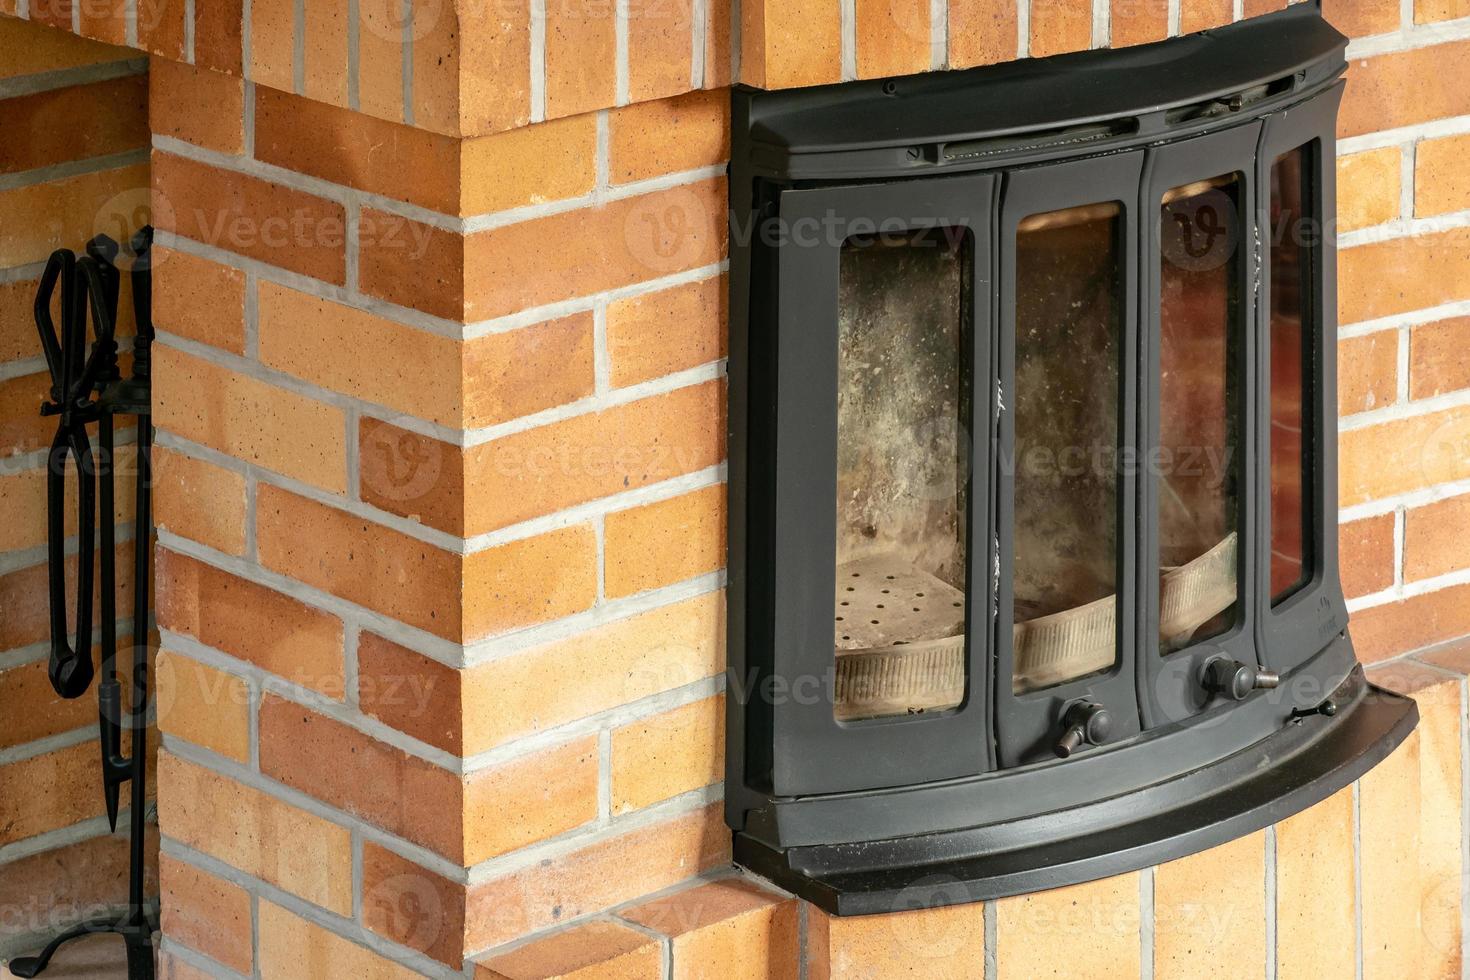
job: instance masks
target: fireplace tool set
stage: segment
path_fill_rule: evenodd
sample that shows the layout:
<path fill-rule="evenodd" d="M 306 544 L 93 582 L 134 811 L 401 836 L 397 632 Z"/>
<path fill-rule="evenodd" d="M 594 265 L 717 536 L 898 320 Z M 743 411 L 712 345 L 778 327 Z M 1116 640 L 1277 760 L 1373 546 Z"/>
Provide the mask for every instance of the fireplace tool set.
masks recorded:
<path fill-rule="evenodd" d="M 121 785 L 130 783 L 130 882 L 128 908 L 123 916 L 88 920 L 55 937 L 38 956 L 14 959 L 8 969 L 19 978 L 39 976 L 60 946 L 75 938 L 107 931 L 125 938 L 129 980 L 152 980 L 154 973 L 151 918 L 145 906 L 146 767 L 149 688 L 147 650 L 149 627 L 151 512 L 150 359 L 154 332 L 151 319 L 151 228 L 143 228 L 127 245 L 136 331 L 130 377 L 121 375 L 115 331 L 120 292 L 119 244 L 106 236 L 94 237 L 81 257 L 66 249 L 52 253 L 41 278 L 33 312 L 53 385 L 41 414 L 58 418 L 58 430 L 48 457 L 47 476 L 50 646 L 49 677 L 56 694 L 69 700 L 84 696 L 94 679 L 92 654 L 94 557 L 99 578 L 100 678 L 97 691 L 103 787 L 110 826 L 116 830 Z M 131 731 L 130 755 L 122 755 L 123 703 L 117 668 L 117 611 L 114 429 L 118 415 L 137 419 L 133 569 Z M 74 639 L 69 644 L 66 584 L 66 477 L 69 457 L 78 482 Z M 97 424 L 98 446 L 94 455 L 86 427 Z M 60 331 L 52 318 L 53 299 L 59 300 Z M 88 352 L 87 331 L 90 320 L 93 341 Z"/>

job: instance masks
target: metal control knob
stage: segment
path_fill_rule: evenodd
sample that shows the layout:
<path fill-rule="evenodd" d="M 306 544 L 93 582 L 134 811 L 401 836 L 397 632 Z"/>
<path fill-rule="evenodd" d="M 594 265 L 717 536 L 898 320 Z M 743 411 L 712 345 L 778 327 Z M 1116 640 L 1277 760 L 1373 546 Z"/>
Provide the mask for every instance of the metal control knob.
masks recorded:
<path fill-rule="evenodd" d="M 1226 657 L 1218 657 L 1209 661 L 1204 667 L 1203 684 L 1208 691 L 1239 701 L 1244 700 L 1252 691 L 1275 689 L 1281 680 L 1279 674 L 1242 663 Z"/>
<path fill-rule="evenodd" d="M 1101 705 L 1093 702 L 1079 701 L 1069 707 L 1062 718 L 1063 734 L 1054 747 L 1055 754 L 1060 758 L 1066 759 L 1085 744 L 1100 745 L 1111 736 L 1113 720 L 1109 711 Z"/>

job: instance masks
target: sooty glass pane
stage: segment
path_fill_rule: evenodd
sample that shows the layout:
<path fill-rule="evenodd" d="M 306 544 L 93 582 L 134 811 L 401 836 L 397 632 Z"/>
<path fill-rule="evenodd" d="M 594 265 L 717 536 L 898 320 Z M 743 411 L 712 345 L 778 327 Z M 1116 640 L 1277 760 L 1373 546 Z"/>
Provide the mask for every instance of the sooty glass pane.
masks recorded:
<path fill-rule="evenodd" d="M 1302 588 L 1312 573 L 1308 548 L 1312 506 L 1304 433 L 1308 431 L 1310 394 L 1305 365 L 1310 363 L 1308 342 L 1312 334 L 1308 307 L 1310 263 L 1307 239 L 1305 148 L 1299 148 L 1275 160 L 1271 175 L 1270 352 L 1271 369 L 1270 466 L 1271 592 L 1273 605 Z"/>
<path fill-rule="evenodd" d="M 1019 692 L 1042 688 L 1110 668 L 1117 657 L 1117 449 L 1120 364 L 1120 307 L 1119 206 L 1108 202 L 1035 215 L 1021 222 L 1017 235 L 1014 421 L 1015 425 L 1014 507 L 1013 690 Z"/>
<path fill-rule="evenodd" d="M 835 717 L 844 721 L 955 708 L 965 699 L 968 437 L 970 386 L 967 369 L 971 239 L 966 229 L 950 227 L 903 234 L 850 238 L 842 248 L 840 262 L 836 538 L 835 653 L 836 658 Z"/>
<path fill-rule="evenodd" d="M 1225 632 L 1235 621 L 1238 604 L 1237 564 L 1239 495 L 1238 412 L 1240 383 L 1237 353 L 1241 329 L 1236 281 L 1240 238 L 1238 177 L 1230 175 L 1179 187 L 1164 195 L 1161 210 L 1160 448 L 1150 463 L 1157 466 L 1159 562 L 1159 624 L 1161 653 L 1169 653 Z"/>

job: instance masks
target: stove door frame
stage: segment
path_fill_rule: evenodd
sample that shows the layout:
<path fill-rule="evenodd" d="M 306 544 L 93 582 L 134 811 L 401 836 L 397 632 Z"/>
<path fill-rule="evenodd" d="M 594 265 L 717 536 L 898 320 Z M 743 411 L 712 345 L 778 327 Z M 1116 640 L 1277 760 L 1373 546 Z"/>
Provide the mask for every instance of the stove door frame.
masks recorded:
<path fill-rule="evenodd" d="M 901 219 L 910 230 L 966 224 L 971 237 L 970 304 L 972 433 L 992 432 L 992 398 L 981 397 L 992 375 L 992 238 L 996 178 L 986 173 L 894 182 L 782 190 L 776 202 L 775 228 L 793 238 L 776 247 L 775 390 L 773 460 L 774 503 L 769 515 L 773 563 L 771 661 L 776 689 L 770 703 L 772 792 L 780 797 L 905 786 L 981 774 L 994 766 L 988 682 L 992 522 L 989 480 L 992 452 L 989 438 L 971 438 L 967 560 L 967 698 L 953 711 L 846 722 L 835 719 L 833 621 L 835 578 L 839 264 L 842 244 L 851 233 L 872 233 L 885 220 Z M 822 227 L 818 244 L 803 246 L 794 241 L 798 227 Z"/>

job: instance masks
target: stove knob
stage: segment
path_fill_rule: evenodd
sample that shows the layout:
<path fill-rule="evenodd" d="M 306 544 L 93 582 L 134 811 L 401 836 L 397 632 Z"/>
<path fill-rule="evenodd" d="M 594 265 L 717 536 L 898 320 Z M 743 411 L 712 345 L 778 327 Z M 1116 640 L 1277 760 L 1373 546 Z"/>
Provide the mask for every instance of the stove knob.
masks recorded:
<path fill-rule="evenodd" d="M 1209 661 L 1204 668 L 1203 684 L 1208 691 L 1239 701 L 1245 699 L 1253 690 L 1267 690 L 1276 688 L 1281 680 L 1278 674 L 1241 663 L 1227 657 L 1218 657 Z"/>
<path fill-rule="evenodd" d="M 1080 700 L 1069 707 L 1063 717 L 1062 722 L 1064 733 L 1054 747 L 1055 754 L 1060 758 L 1066 759 L 1085 744 L 1100 745 L 1110 737 L 1113 722 L 1110 712 L 1100 704 Z"/>

